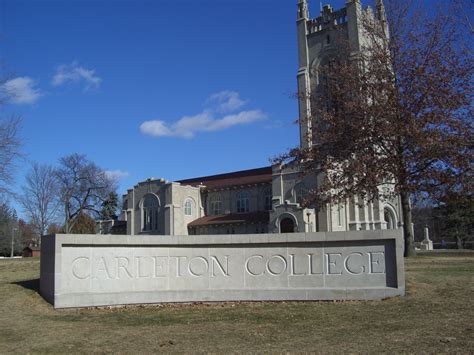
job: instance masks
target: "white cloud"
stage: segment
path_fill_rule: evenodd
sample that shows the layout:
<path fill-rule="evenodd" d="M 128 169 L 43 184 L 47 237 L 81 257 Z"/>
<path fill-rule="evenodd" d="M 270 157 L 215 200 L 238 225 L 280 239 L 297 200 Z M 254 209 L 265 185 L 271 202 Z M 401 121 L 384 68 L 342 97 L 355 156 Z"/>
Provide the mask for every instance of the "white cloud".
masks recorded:
<path fill-rule="evenodd" d="M 222 91 L 217 93 L 213 94 L 208 98 L 207 103 L 212 105 L 216 105 L 215 110 L 222 113 L 228 112 L 232 112 L 244 106 L 247 102 L 241 99 L 239 93 L 232 91 Z"/>
<path fill-rule="evenodd" d="M 139 126 L 142 133 L 156 137 L 169 137 L 192 138 L 199 132 L 208 132 L 224 130 L 237 125 L 247 124 L 261 120 L 266 119 L 266 114 L 259 110 L 253 110 L 251 111 L 243 111 L 239 113 L 231 115 L 227 115 L 219 119 L 215 119 L 210 112 L 204 112 L 195 116 L 186 116 L 182 118 L 175 123 L 169 126 L 163 121 L 159 120 L 145 121 Z"/>
<path fill-rule="evenodd" d="M 237 125 L 247 124 L 262 120 L 266 118 L 266 114 L 260 110 L 255 110 L 243 111 L 231 114 L 229 113 L 242 107 L 246 101 L 241 100 L 238 93 L 230 91 L 223 91 L 223 92 L 211 95 L 206 102 L 212 106 L 197 115 L 191 116 L 185 116 L 174 123 L 169 124 L 162 120 L 153 120 L 143 122 L 140 126 L 140 131 L 145 134 L 155 137 L 168 137 L 193 138 L 198 132 L 208 132 L 219 131 L 227 129 Z M 223 114 L 226 113 L 222 118 L 219 114 Z"/>
<path fill-rule="evenodd" d="M 33 104 L 43 95 L 39 89 L 35 87 L 36 83 L 32 78 L 28 77 L 18 77 L 7 81 L 3 84 L 1 86 L 2 93 L 5 97 L 7 102 L 15 104 Z"/>
<path fill-rule="evenodd" d="M 53 77 L 52 82 L 52 86 L 58 86 L 63 85 L 69 83 L 74 83 L 85 82 L 85 89 L 98 88 L 103 80 L 95 74 L 95 70 L 91 69 L 87 69 L 81 66 L 79 66 L 77 62 L 74 62 L 69 65 L 61 65 L 57 68 L 56 72 Z"/>
<path fill-rule="evenodd" d="M 120 170 L 108 170 L 104 172 L 108 178 L 115 180 L 119 180 L 123 179 L 128 178 L 130 174 L 128 172 Z"/>

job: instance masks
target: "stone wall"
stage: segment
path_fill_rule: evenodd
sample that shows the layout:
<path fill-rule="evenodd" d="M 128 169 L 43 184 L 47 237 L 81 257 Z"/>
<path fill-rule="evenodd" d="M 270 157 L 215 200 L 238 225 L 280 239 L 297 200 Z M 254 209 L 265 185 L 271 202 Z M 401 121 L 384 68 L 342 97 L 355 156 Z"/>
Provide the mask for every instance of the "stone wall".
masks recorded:
<path fill-rule="evenodd" d="M 250 235 L 144 236 L 52 235 L 42 238 L 40 293 L 56 308 L 175 302 L 291 300 L 356 300 L 379 299 L 404 294 L 403 244 L 401 230 L 340 233 L 260 234 Z"/>

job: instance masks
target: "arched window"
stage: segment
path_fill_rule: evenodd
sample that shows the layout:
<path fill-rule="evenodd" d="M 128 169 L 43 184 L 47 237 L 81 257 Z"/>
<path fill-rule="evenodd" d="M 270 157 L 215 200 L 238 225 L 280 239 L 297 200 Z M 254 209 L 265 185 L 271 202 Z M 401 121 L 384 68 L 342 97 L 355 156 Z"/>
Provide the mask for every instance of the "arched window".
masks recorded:
<path fill-rule="evenodd" d="M 388 208 L 384 208 L 384 219 L 386 223 L 386 228 L 389 229 L 395 229 L 397 228 L 396 223 L 396 219 L 392 211 Z"/>
<path fill-rule="evenodd" d="M 222 208 L 222 203 L 221 196 L 219 195 L 213 195 L 210 199 L 209 206 L 210 214 L 213 215 L 220 215 L 223 213 Z"/>
<path fill-rule="evenodd" d="M 249 207 L 249 193 L 244 191 L 242 191 L 237 194 L 237 213 L 244 213 L 249 212 L 250 208 Z"/>
<path fill-rule="evenodd" d="M 143 199 L 142 208 L 142 218 L 143 216 L 142 225 L 142 231 L 150 231 L 158 229 L 158 220 L 159 202 L 156 196 L 151 194 L 147 194 Z"/>
<path fill-rule="evenodd" d="M 185 200 L 184 207 L 184 214 L 187 216 L 192 216 L 193 214 L 193 201 L 189 198 Z"/>

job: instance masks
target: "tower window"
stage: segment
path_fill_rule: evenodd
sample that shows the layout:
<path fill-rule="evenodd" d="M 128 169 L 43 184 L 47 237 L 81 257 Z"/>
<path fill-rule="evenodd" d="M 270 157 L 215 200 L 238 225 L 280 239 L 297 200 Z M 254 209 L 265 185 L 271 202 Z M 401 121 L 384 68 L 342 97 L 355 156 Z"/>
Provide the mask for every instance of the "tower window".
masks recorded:
<path fill-rule="evenodd" d="M 330 35 L 327 35 L 326 40 L 326 44 L 330 44 L 331 38 L 330 40 Z"/>

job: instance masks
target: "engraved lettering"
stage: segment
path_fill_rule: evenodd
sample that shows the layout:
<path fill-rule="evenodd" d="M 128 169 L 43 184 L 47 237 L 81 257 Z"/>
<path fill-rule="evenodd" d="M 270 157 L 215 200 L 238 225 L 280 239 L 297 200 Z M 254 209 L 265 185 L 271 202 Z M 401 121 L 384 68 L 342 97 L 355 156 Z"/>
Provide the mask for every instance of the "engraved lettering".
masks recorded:
<path fill-rule="evenodd" d="M 100 278 L 98 276 L 99 272 L 104 272 L 106 277 L 104 278 L 107 279 L 112 279 L 113 277 L 110 272 L 109 268 L 104 257 L 101 257 L 98 262 L 97 265 L 96 270 L 94 274 L 93 279 L 96 280 Z"/>
<path fill-rule="evenodd" d="M 296 271 L 295 260 L 295 256 L 294 254 L 290 254 L 290 264 L 291 266 L 290 275 L 295 276 L 299 276 L 306 275 L 306 273 L 297 273 Z"/>
<path fill-rule="evenodd" d="M 116 278 L 119 279 L 120 277 L 120 270 L 123 270 L 128 277 L 130 278 L 134 278 L 132 274 L 128 268 L 130 263 L 130 260 L 126 257 L 116 257 L 116 265 L 117 273 Z"/>
<path fill-rule="evenodd" d="M 308 258 L 309 268 L 309 275 L 323 275 L 323 271 L 319 272 L 315 272 L 313 267 L 314 265 L 313 260 L 314 254 L 307 254 Z M 322 259 L 321 260 L 321 264 L 324 263 Z M 324 267 L 322 264 L 322 267 L 321 269 L 324 269 Z"/>
<path fill-rule="evenodd" d="M 155 256 L 154 258 L 153 256 L 154 262 L 154 276 L 155 278 L 160 277 L 167 277 L 168 275 L 166 271 L 165 272 L 165 267 L 169 265 L 168 261 L 169 261 L 168 257 L 160 256 Z"/>
<path fill-rule="evenodd" d="M 384 252 L 369 252 L 369 254 L 370 274 L 383 274 L 385 273 L 384 262 Z M 376 268 L 379 267 L 380 271 L 376 271 L 375 268 Z"/>
<path fill-rule="evenodd" d="M 88 270 L 90 269 L 90 265 L 89 263 L 90 261 L 88 257 L 77 257 L 72 263 L 72 273 L 75 278 L 82 280 L 82 279 L 86 279 L 90 277 L 90 273 L 86 272 L 81 272 L 81 268 L 83 270 Z"/>
<path fill-rule="evenodd" d="M 258 259 L 262 260 L 265 258 L 261 255 L 253 255 L 248 258 L 245 264 L 245 268 L 248 274 L 255 276 L 260 276 L 264 274 L 265 270 L 265 269 L 262 262 L 262 269 L 261 273 L 251 271 L 250 268 L 250 261 L 253 259 Z"/>
<path fill-rule="evenodd" d="M 148 272 L 149 273 L 141 272 L 144 271 L 149 270 L 147 267 L 142 267 L 144 266 L 143 263 L 146 266 L 146 257 L 138 256 L 136 258 L 135 256 L 136 262 L 136 270 L 137 278 L 150 278 L 151 276 L 152 275 Z"/>
<path fill-rule="evenodd" d="M 215 265 L 221 271 L 224 276 L 229 276 L 229 257 L 227 254 L 225 257 L 225 269 L 224 267 L 221 263 L 216 256 L 211 256 L 211 273 L 212 277 L 215 277 L 216 276 L 215 269 Z"/>
<path fill-rule="evenodd" d="M 350 261 L 353 257 L 357 256 L 361 257 L 361 260 L 363 258 L 363 254 L 358 252 L 356 252 L 349 255 L 345 258 L 344 265 L 345 269 L 349 274 L 354 275 L 358 275 L 363 273 L 366 271 L 366 267 L 363 265 L 359 267 L 359 270 L 352 269 L 350 266 Z"/>
<path fill-rule="evenodd" d="M 273 255 L 273 256 L 269 258 L 266 264 L 266 269 L 268 273 L 274 276 L 280 275 L 286 271 L 287 267 L 287 262 L 285 258 L 283 256 L 279 255 Z M 271 265 L 272 260 L 279 260 L 282 262 L 277 262 L 277 264 L 280 264 L 280 271 L 278 271 L 278 267 L 275 266 L 275 264 L 272 268 Z"/>
<path fill-rule="evenodd" d="M 330 275 L 342 275 L 342 269 L 341 272 L 335 272 L 335 270 L 330 267 L 332 267 L 336 268 L 337 266 L 337 260 L 332 259 L 331 256 L 343 258 L 342 257 L 342 253 L 328 253 L 326 254 L 327 262 L 327 274 Z"/>
<path fill-rule="evenodd" d="M 205 258 L 201 256 L 196 256 L 198 257 L 194 257 L 189 261 L 188 266 L 188 271 L 191 275 L 199 277 L 205 275 L 209 270 L 209 264 L 206 258 Z M 204 270 L 201 270 L 201 272 L 195 270 L 199 270 L 199 264 L 204 265 Z M 193 265 L 193 261 L 195 266 L 194 271 L 192 266 Z M 202 261 L 198 263 L 197 261 Z"/>
<path fill-rule="evenodd" d="M 176 277 L 180 277 L 183 276 L 181 272 L 181 265 L 180 260 L 182 259 L 186 260 L 188 258 L 185 256 L 174 256 L 172 257 L 176 259 Z"/>

